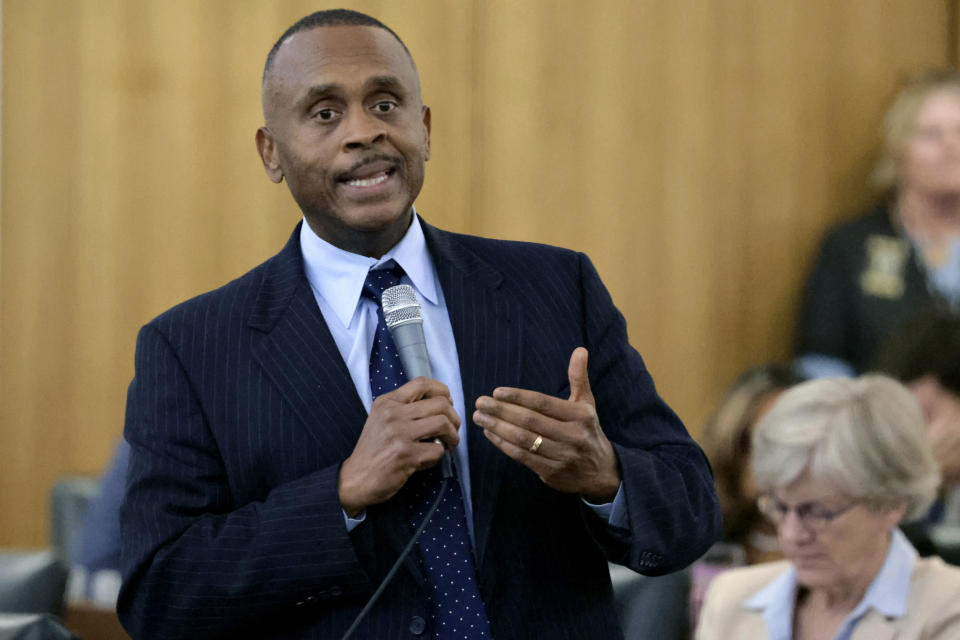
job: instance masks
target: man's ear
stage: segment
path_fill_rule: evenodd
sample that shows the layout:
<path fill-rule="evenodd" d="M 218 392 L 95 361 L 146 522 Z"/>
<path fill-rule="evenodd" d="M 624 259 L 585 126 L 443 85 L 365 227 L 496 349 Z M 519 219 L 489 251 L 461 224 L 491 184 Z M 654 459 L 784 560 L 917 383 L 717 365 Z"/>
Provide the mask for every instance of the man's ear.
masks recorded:
<path fill-rule="evenodd" d="M 426 151 L 425 156 L 425 160 L 429 160 L 430 156 L 430 143 L 431 121 L 431 112 L 429 106 L 423 105 L 423 122 L 425 133 L 425 147 Z"/>
<path fill-rule="evenodd" d="M 283 179 L 283 173 L 279 163 L 278 153 L 276 147 L 272 134 L 266 126 L 258 128 L 256 135 L 256 141 L 257 149 L 262 161 L 266 173 L 271 181 L 275 183 L 280 183 Z"/>

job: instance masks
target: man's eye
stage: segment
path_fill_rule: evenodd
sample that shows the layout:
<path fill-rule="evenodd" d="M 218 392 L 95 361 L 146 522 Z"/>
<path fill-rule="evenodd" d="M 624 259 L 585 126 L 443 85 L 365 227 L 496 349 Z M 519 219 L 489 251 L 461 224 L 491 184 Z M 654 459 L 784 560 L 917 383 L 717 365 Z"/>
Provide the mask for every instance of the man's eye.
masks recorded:
<path fill-rule="evenodd" d="M 315 118 L 321 121 L 332 121 L 336 116 L 336 112 L 331 109 L 322 109 L 315 112 L 314 115 Z"/>
<path fill-rule="evenodd" d="M 397 106 L 397 104 L 391 101 L 380 101 L 373 106 L 374 110 L 380 113 L 388 113 L 394 110 Z"/>

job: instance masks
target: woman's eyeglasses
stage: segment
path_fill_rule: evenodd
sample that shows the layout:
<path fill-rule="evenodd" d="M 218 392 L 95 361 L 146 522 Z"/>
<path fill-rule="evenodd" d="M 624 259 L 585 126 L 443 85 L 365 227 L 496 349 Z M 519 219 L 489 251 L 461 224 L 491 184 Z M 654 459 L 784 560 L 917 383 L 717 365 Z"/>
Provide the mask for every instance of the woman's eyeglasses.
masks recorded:
<path fill-rule="evenodd" d="M 857 501 L 852 502 L 843 508 L 836 510 L 829 510 L 821 504 L 814 502 L 804 503 L 791 507 L 768 494 L 764 494 L 758 498 L 757 505 L 760 512 L 772 523 L 778 526 L 784 522 L 792 509 L 802 526 L 807 530 L 817 532 L 827 528 L 831 522 L 855 506 Z"/>

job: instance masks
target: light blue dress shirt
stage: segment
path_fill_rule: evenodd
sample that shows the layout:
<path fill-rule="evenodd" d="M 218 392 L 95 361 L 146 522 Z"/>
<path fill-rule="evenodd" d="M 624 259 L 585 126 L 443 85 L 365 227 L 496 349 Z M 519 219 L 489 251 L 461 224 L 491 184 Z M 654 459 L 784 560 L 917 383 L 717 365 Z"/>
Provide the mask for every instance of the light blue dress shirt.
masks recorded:
<path fill-rule="evenodd" d="M 372 404 L 369 376 L 369 359 L 377 324 L 376 303 L 360 294 L 368 272 L 392 260 L 402 267 L 406 274 L 403 281 L 413 286 L 421 305 L 424 332 L 433 377 L 448 386 L 455 411 L 460 419 L 460 442 L 455 452 L 456 468 L 464 499 L 466 515 L 472 543 L 475 547 L 466 427 L 466 411 L 456 345 L 441 287 L 418 217 L 414 214 L 412 223 L 401 240 L 380 258 L 371 258 L 339 249 L 316 235 L 305 220 L 299 233 L 306 275 L 325 321 L 350 373 L 354 385 L 368 414 Z M 585 501 L 592 510 L 609 523 L 627 527 L 627 513 L 621 485 L 613 502 L 597 506 Z M 354 519 L 345 515 L 347 529 L 351 530 L 364 520 L 365 513 Z"/>
<path fill-rule="evenodd" d="M 917 560 L 917 553 L 900 529 L 894 529 L 887 554 L 881 569 L 868 588 L 861 601 L 843 622 L 833 640 L 849 640 L 857 623 L 869 610 L 874 609 L 886 617 L 898 618 L 906 615 L 911 576 Z M 744 602 L 744 607 L 762 612 L 769 640 L 791 640 L 795 605 L 798 587 L 795 567 L 792 568 Z"/>

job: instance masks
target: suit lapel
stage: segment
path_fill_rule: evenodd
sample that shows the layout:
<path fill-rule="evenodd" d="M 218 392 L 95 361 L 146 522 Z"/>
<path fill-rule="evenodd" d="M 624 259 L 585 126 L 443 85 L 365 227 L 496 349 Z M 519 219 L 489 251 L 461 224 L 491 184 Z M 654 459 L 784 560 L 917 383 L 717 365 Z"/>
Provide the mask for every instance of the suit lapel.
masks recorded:
<path fill-rule="evenodd" d="M 353 384 L 348 370 L 328 329 L 304 274 L 299 242 L 299 224 L 282 252 L 265 265 L 265 274 L 249 324 L 265 334 L 253 346 L 253 355 L 320 446 L 329 451 L 345 458 L 353 449 L 367 415 Z"/>
<path fill-rule="evenodd" d="M 851 640 L 894 640 L 898 634 L 898 630 L 899 624 L 898 619 L 889 619 L 875 610 L 872 609 L 865 614 L 864 618 L 860 620 L 854 628 L 851 638 Z"/>
<path fill-rule="evenodd" d="M 248 325 L 264 334 L 253 346 L 253 355 L 317 443 L 330 458 L 345 459 L 352 452 L 368 415 L 353 384 L 351 376 L 322 315 L 304 272 L 299 240 L 299 224 L 284 249 L 266 265 L 264 278 Z M 371 508 L 372 519 L 385 524 L 378 529 L 397 557 L 412 535 L 404 505 L 397 499 Z M 404 565 L 422 582 L 422 573 L 411 556 Z"/>
<path fill-rule="evenodd" d="M 481 395 L 488 395 L 498 386 L 515 386 L 519 384 L 521 344 L 520 312 L 515 301 L 499 289 L 503 277 L 499 272 L 464 247 L 453 234 L 440 231 L 423 222 L 424 233 L 436 266 L 456 343 L 465 401 L 472 498 L 478 569 L 482 566 L 506 456 L 489 442 L 471 419 L 476 400 Z"/>

